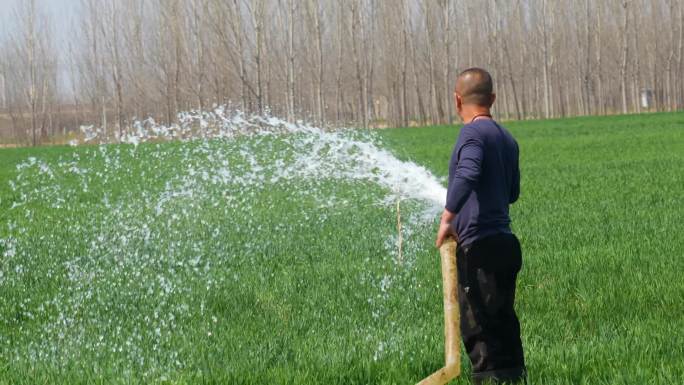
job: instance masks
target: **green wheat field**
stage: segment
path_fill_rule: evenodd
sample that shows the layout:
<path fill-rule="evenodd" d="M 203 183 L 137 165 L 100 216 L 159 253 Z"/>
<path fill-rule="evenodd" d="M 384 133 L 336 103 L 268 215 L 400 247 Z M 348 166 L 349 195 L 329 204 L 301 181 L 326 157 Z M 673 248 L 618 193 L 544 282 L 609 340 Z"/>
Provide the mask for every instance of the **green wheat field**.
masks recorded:
<path fill-rule="evenodd" d="M 413 384 L 443 366 L 443 319 L 439 253 L 433 246 L 438 216 L 417 198 L 391 199 L 385 186 L 358 174 L 352 149 L 308 141 L 306 132 L 287 135 L 265 135 L 203 141 L 9 149 L 0 152 L 0 384 Z M 602 384 L 683 384 L 684 376 L 684 113 L 507 122 L 521 147 L 522 195 L 510 212 L 523 249 L 524 263 L 516 298 L 531 385 Z M 399 158 L 425 167 L 445 186 L 448 162 L 459 128 L 443 126 L 346 133 L 353 140 L 370 141 Z M 402 254 L 398 253 L 397 199 L 402 223 Z M 468 384 L 469 366 L 464 358 L 464 374 L 455 384 Z M 314 150 L 319 157 L 301 159 Z"/>

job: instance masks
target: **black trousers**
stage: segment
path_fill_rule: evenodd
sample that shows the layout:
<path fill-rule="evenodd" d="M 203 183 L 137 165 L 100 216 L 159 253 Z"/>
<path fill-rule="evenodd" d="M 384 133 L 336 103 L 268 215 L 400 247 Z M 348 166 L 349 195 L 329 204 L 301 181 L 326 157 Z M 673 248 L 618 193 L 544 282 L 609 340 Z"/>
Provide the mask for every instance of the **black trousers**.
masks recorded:
<path fill-rule="evenodd" d="M 520 383 L 527 379 L 520 333 L 520 325 L 514 309 L 516 279 L 522 265 L 521 245 L 514 234 L 497 234 L 476 241 L 463 247 L 457 247 L 458 290 L 461 315 L 461 331 L 464 344 L 472 365 L 472 375 L 475 384 L 500 383 Z"/>

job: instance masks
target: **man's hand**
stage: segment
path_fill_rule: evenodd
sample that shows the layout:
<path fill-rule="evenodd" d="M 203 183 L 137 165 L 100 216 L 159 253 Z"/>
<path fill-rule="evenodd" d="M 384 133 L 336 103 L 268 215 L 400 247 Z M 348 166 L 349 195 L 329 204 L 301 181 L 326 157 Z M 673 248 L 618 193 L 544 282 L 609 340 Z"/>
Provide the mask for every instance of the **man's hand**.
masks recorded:
<path fill-rule="evenodd" d="M 447 223 L 440 223 L 440 226 L 437 235 L 435 246 L 439 249 L 444 242 L 449 236 L 454 236 L 454 233 L 451 224 Z"/>
<path fill-rule="evenodd" d="M 446 209 L 445 209 L 442 215 L 438 232 L 435 244 L 437 248 L 441 247 L 445 240 L 450 236 L 455 238 L 456 240 L 457 236 L 451 225 L 452 220 L 455 218 L 455 214 L 452 213 Z"/>

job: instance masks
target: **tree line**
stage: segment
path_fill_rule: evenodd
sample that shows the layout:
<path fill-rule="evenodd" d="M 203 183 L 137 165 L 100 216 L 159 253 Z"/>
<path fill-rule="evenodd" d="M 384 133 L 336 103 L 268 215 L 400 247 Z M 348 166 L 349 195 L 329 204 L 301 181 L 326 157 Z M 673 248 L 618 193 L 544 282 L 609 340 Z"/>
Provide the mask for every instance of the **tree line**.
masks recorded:
<path fill-rule="evenodd" d="M 134 118 L 154 117 L 158 122 L 173 122 L 179 110 L 210 109 L 217 104 L 229 104 L 248 113 L 266 113 L 323 124 L 346 126 L 401 126 L 451 123 L 453 119 L 453 82 L 459 71 L 472 66 L 486 67 L 493 74 L 498 98 L 494 113 L 502 120 L 675 110 L 684 108 L 684 1 L 672 0 L 344 0 L 81 0 L 68 42 L 56 42 L 54 36 L 56 21 L 44 12 L 35 0 L 24 0 L 14 10 L 16 25 L 0 43 L 0 126 L 7 126 L 1 135 L 37 145 L 84 124 L 97 124 L 112 136 L 126 131 Z"/>

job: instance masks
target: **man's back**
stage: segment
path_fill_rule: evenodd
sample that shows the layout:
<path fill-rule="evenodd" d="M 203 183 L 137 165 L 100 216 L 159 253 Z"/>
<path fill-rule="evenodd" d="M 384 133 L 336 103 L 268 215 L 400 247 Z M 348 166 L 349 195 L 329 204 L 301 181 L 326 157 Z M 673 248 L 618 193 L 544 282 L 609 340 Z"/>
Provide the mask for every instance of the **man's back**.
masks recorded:
<path fill-rule="evenodd" d="M 491 119 L 478 119 L 463 126 L 453 152 L 449 169 L 449 186 L 447 198 L 447 209 L 458 214 L 452 223 L 462 245 L 466 245 L 490 235 L 501 233 L 510 233 L 509 204 L 517 200 L 519 193 L 518 145 L 510 133 Z"/>

